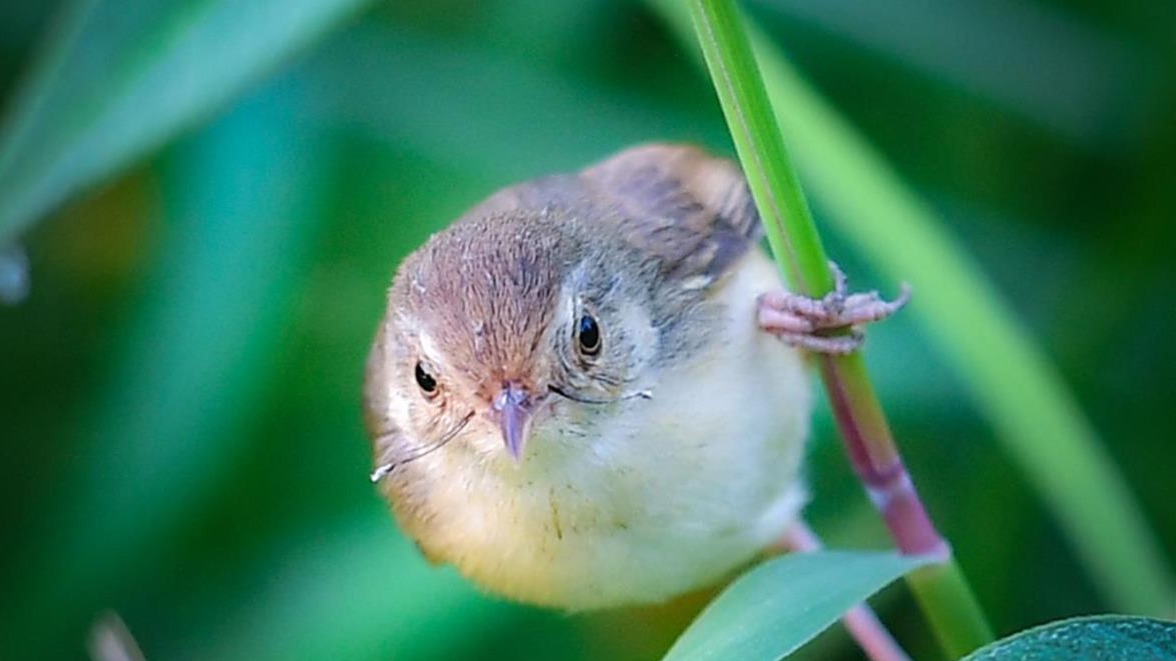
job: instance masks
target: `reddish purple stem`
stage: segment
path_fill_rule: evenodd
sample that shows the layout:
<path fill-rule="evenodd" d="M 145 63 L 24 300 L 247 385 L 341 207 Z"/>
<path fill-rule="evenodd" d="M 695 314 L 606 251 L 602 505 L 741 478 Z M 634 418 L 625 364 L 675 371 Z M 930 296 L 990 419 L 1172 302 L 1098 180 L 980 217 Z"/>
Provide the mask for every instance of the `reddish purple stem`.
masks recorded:
<path fill-rule="evenodd" d="M 950 548 L 931 522 L 894 444 L 880 411 L 870 420 L 862 420 L 873 411 L 867 410 L 856 410 L 851 406 L 842 372 L 830 356 L 821 356 L 820 363 L 831 405 L 854 469 L 863 483 L 872 501 L 881 514 L 899 550 L 906 555 L 933 555 L 946 559 L 950 557 Z M 867 433 L 874 437 L 868 440 Z"/>

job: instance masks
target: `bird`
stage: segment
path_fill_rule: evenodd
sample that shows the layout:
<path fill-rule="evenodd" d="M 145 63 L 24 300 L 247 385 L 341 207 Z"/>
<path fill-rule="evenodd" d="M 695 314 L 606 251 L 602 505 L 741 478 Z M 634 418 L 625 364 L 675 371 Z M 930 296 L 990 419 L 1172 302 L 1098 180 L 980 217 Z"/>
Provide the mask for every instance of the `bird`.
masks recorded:
<path fill-rule="evenodd" d="M 816 300 L 789 291 L 761 245 L 762 227 L 749 187 L 737 164 L 689 145 L 655 143 L 633 146 L 576 172 L 553 174 L 502 189 L 472 208 L 402 261 L 396 272 L 366 365 L 363 412 L 373 451 L 373 479 L 401 528 L 433 563 L 449 564 L 486 592 L 520 602 L 573 611 L 657 603 L 721 581 L 771 547 L 797 522 L 808 497 L 802 467 L 814 396 L 806 353 L 848 353 L 861 345 L 861 324 L 887 317 L 904 304 L 908 293 L 887 302 L 876 293 L 848 294 L 839 270 L 836 291 Z"/>

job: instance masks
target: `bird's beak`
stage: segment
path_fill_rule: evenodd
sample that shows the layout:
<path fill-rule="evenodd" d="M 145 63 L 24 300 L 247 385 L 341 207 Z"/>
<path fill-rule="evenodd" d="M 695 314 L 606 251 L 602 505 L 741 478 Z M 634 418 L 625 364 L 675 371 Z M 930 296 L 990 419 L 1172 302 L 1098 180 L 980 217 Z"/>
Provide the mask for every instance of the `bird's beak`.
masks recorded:
<path fill-rule="evenodd" d="M 534 408 L 534 403 L 528 390 L 516 382 L 508 382 L 494 398 L 492 404 L 507 449 L 516 461 L 520 458 L 528 436 Z"/>

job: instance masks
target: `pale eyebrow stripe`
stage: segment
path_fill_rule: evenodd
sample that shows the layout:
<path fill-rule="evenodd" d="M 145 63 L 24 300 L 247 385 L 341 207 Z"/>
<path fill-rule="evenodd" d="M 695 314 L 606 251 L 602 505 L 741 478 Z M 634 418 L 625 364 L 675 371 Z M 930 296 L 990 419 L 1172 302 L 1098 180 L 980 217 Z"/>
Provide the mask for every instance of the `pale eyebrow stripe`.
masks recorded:
<path fill-rule="evenodd" d="M 450 387 L 459 389 L 463 387 L 473 388 L 476 384 L 470 383 L 468 370 L 464 370 L 448 361 L 436 340 L 424 329 L 419 329 L 415 332 L 420 352 L 420 359 L 430 371 L 432 375 Z"/>
<path fill-rule="evenodd" d="M 437 344 L 429 334 L 422 329 L 417 332 L 418 343 L 420 347 L 422 361 L 429 366 L 441 372 L 448 372 L 450 366 L 442 358 L 444 354 L 440 350 Z"/>

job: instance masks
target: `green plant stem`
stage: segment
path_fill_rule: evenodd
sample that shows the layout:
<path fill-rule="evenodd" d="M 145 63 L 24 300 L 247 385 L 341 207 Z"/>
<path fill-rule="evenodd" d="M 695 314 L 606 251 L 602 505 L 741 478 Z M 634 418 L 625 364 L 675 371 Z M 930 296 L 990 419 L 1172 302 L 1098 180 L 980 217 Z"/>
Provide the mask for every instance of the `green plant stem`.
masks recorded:
<path fill-rule="evenodd" d="M 957 563 L 952 562 L 926 565 L 907 574 L 905 579 L 948 657 L 952 659 L 958 659 L 993 640 L 991 629 L 973 598 L 959 600 L 958 595 L 965 594 L 971 597 L 971 589 Z"/>
<path fill-rule="evenodd" d="M 732 0 L 693 0 L 690 4 L 696 32 L 746 176 L 777 261 L 797 291 L 816 298 L 829 292 L 834 285 L 828 261 L 793 167 L 787 153 L 744 29 Z M 907 581 L 948 654 L 959 656 L 992 640 L 992 634 L 971 591 L 942 538 L 932 524 L 905 469 L 860 355 L 821 358 L 822 373 L 846 447 L 856 470 L 882 514 L 900 550 L 908 554 L 931 553 L 943 557 L 939 571 L 923 573 Z"/>
<path fill-rule="evenodd" d="M 732 2 L 707 2 L 692 1 L 690 5 L 697 35 L 743 168 L 761 216 L 769 243 L 778 262 L 796 291 L 812 296 L 820 296 L 830 291 L 834 284 L 825 251 L 814 223 L 806 200 L 782 140 L 750 47 Z"/>

